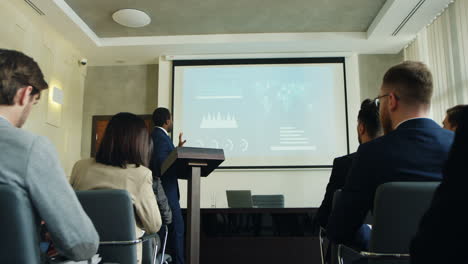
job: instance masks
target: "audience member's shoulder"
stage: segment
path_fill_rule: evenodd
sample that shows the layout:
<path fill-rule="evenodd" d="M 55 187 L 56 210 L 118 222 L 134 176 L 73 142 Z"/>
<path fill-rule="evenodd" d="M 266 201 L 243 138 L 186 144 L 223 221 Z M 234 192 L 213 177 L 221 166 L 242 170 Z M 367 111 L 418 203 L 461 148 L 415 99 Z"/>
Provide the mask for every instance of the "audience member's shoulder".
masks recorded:
<path fill-rule="evenodd" d="M 80 160 L 75 163 L 74 167 L 78 168 L 83 167 L 88 167 L 94 164 L 96 164 L 96 162 L 94 158 L 88 158 Z"/>
<path fill-rule="evenodd" d="M 452 139 L 455 137 L 455 133 L 452 131 L 447 129 L 441 128 L 440 127 L 440 132 L 442 135 Z"/>
<path fill-rule="evenodd" d="M 336 163 L 343 162 L 354 159 L 355 153 L 356 152 L 349 154 L 335 158 L 334 161 Z"/>
<path fill-rule="evenodd" d="M 27 130 L 11 126 L 6 130 L 9 132 L 7 132 L 2 136 L 7 138 L 7 139 L 10 143 L 19 144 L 30 147 L 34 141 L 41 137 L 28 131 Z"/>
<path fill-rule="evenodd" d="M 389 141 L 391 141 L 392 133 L 389 133 L 389 134 L 376 138 L 368 142 L 364 143 L 360 145 L 357 152 L 360 156 L 364 153 L 369 153 L 372 155 L 375 151 L 380 152 Z"/>
<path fill-rule="evenodd" d="M 138 178 L 140 178 L 142 183 L 145 182 L 151 182 L 151 184 L 153 179 L 152 172 L 149 168 L 148 168 L 142 165 L 141 165 L 137 167 L 135 165 L 131 165 L 133 170 L 135 170 L 139 173 L 137 174 L 142 176 Z"/>

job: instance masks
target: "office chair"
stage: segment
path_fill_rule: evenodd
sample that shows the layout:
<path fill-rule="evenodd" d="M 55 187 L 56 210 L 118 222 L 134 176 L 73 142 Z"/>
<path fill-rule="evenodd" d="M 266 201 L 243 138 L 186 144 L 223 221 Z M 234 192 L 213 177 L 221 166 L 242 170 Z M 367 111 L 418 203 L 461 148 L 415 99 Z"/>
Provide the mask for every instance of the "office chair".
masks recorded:
<path fill-rule="evenodd" d="M 349 261 L 353 261 L 365 259 L 374 263 L 377 262 L 395 261 L 400 262 L 409 262 L 409 247 L 411 239 L 417 232 L 420 220 L 430 205 L 434 193 L 440 182 L 392 182 L 380 185 L 377 189 L 374 202 L 374 220 L 371 235 L 369 250 L 368 252 L 358 252 L 344 245 L 338 245 L 337 252 L 338 263 L 342 264 L 344 260 Z"/>
<path fill-rule="evenodd" d="M 132 201 L 129 194 L 126 190 L 102 189 L 104 190 L 79 191 L 75 192 L 82 206 L 92 221 L 99 235 L 101 240 L 98 253 L 102 258 L 103 262 L 136 264 L 137 260 L 137 249 L 136 245 L 151 239 L 154 241 L 154 249 L 151 263 L 155 264 L 159 243 L 159 238 L 157 234 L 151 234 L 135 239 L 135 226 L 134 209 Z"/>
<path fill-rule="evenodd" d="M 327 250 L 325 250 L 325 246 L 324 243 L 325 239 L 327 236 L 325 227 L 320 226 L 319 231 L 319 242 L 321 258 L 322 264 L 325 264 L 326 262 L 326 258 L 328 251 L 330 251 L 332 246 L 329 242 Z M 334 209 L 337 202 L 341 197 L 342 193 L 342 191 L 343 190 L 339 189 L 337 190 L 336 190 L 333 196 L 332 205 L 332 211 Z"/>
<path fill-rule="evenodd" d="M 251 191 L 249 190 L 226 190 L 226 193 L 228 205 L 229 208 L 252 208 L 253 206 Z"/>
<path fill-rule="evenodd" d="M 156 263 L 165 264 L 172 262 L 172 258 L 169 254 L 165 254 L 165 250 L 167 241 L 168 233 L 168 228 L 165 224 L 161 227 L 161 231 L 162 229 L 164 233 L 163 239 L 165 240 L 161 243 L 157 243 L 157 244 L 161 244 L 162 251 L 161 253 L 156 255 Z M 154 244 L 155 240 L 148 240 L 144 242 L 143 243 L 143 249 L 142 264 L 153 264 L 154 260 Z"/>
<path fill-rule="evenodd" d="M 271 216 L 267 215 L 257 215 L 254 219 L 255 224 L 255 229 L 260 229 L 260 225 L 263 230 L 267 230 L 271 228 L 273 235 L 281 235 L 282 231 L 282 226 L 291 226 L 291 222 L 287 215 L 276 214 L 272 213 Z M 253 207 L 258 208 L 284 208 L 284 195 L 253 195 L 252 197 Z"/>
<path fill-rule="evenodd" d="M 253 195 L 252 197 L 253 205 L 254 207 L 261 208 L 284 208 L 284 195 Z"/>
<path fill-rule="evenodd" d="M 0 185 L 0 216 L 0 227 L 2 227 L 2 242 L 0 242 L 0 263 L 20 263 L 37 264 L 41 263 L 39 243 L 39 231 L 38 233 L 39 222 L 28 196 L 23 190 L 6 185 Z"/>

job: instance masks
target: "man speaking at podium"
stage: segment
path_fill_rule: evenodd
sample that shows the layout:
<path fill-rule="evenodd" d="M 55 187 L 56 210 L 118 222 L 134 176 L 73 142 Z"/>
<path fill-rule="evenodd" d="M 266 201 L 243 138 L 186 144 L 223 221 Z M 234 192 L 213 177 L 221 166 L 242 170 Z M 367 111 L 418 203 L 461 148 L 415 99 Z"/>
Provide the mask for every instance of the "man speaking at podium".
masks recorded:
<path fill-rule="evenodd" d="M 179 201 L 180 196 L 178 182 L 178 177 L 175 170 L 168 170 L 161 178 L 161 168 L 162 164 L 173 150 L 175 148 L 168 133 L 172 132 L 173 124 L 171 115 L 168 109 L 164 108 L 157 108 L 153 113 L 153 120 L 155 127 L 152 133 L 153 147 L 154 145 L 150 168 L 153 173 L 153 177 L 160 177 L 170 207 L 172 212 L 172 222 L 169 226 L 168 248 L 173 250 L 173 255 L 176 264 L 181 264 L 185 263 L 184 252 L 184 222 L 181 211 Z M 180 133 L 178 147 L 182 147 L 186 141 L 182 139 L 182 133 Z"/>

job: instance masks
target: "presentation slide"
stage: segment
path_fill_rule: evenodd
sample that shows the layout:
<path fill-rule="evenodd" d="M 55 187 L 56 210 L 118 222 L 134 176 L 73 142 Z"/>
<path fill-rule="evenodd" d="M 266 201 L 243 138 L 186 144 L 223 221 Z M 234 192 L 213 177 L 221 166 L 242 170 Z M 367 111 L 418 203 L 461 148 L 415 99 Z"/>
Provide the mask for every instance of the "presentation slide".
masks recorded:
<path fill-rule="evenodd" d="M 285 64 L 206 65 L 196 65 L 174 66 L 174 103 L 173 107 L 174 129 L 174 143 L 177 144 L 179 132 L 183 132 L 187 147 L 224 148 L 226 159 L 223 167 L 276 167 L 307 166 L 330 166 L 335 157 L 347 154 L 347 138 L 344 70 L 342 63 L 291 63 Z"/>

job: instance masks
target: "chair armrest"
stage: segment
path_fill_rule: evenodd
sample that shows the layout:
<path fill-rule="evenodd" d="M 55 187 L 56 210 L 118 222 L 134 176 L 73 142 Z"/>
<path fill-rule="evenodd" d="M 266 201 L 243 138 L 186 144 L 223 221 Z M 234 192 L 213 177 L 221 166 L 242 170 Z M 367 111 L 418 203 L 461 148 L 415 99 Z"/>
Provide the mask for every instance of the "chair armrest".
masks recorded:
<path fill-rule="evenodd" d="M 154 238 L 159 237 L 158 233 L 148 234 L 145 233 L 142 237 L 138 238 L 142 241 L 140 242 L 144 242 L 150 239 Z"/>
<path fill-rule="evenodd" d="M 338 263 L 342 264 L 343 263 L 343 259 L 347 261 L 345 262 L 353 262 L 364 257 L 360 253 L 362 252 L 359 252 L 343 244 L 338 244 L 337 247 L 337 251 Z"/>
<path fill-rule="evenodd" d="M 153 238 L 157 237 L 159 235 L 156 233 L 152 234 L 146 234 L 139 238 L 134 240 L 120 241 L 100 241 L 99 244 L 102 245 L 132 245 L 141 243 Z"/>
<path fill-rule="evenodd" d="M 341 244 L 338 245 L 338 250 L 337 254 L 338 258 L 338 263 L 343 263 L 342 261 L 343 259 L 348 261 L 353 262 L 359 259 L 374 259 L 385 260 L 404 259 L 408 259 L 410 256 L 410 254 L 392 253 L 384 253 L 370 252 L 362 251 L 360 252 L 353 249 L 345 245 Z"/>

